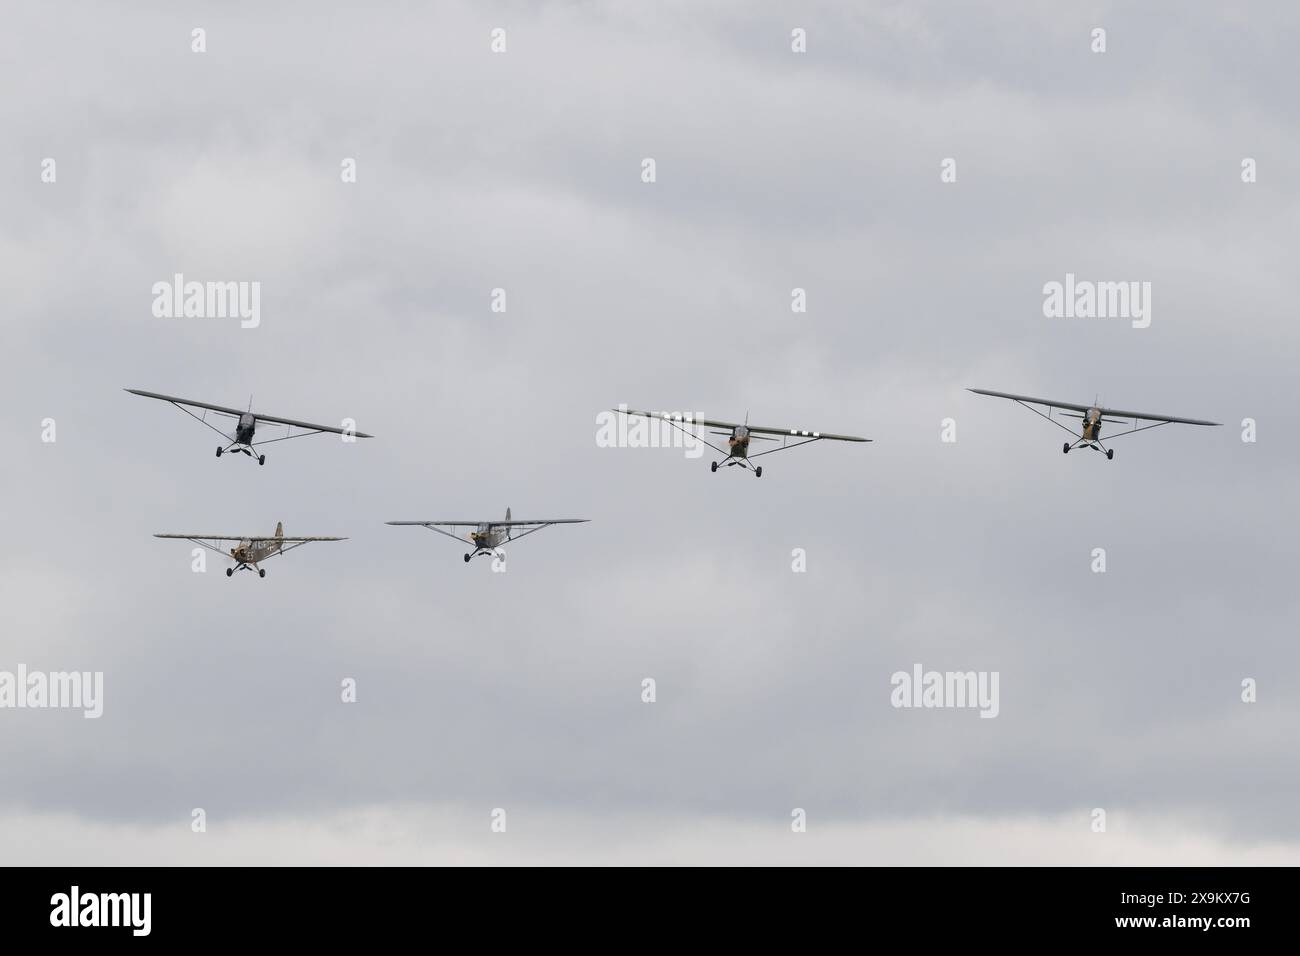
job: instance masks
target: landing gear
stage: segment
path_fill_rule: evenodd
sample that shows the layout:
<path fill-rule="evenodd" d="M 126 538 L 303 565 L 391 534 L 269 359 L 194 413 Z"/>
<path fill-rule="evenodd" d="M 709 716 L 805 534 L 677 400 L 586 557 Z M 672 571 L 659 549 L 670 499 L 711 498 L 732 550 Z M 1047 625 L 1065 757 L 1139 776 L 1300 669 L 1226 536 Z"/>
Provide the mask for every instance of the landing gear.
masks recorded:
<path fill-rule="evenodd" d="M 1106 456 L 1109 460 L 1113 459 L 1114 455 L 1114 450 L 1109 448 L 1106 452 Z"/>
<path fill-rule="evenodd" d="M 753 466 L 747 458 L 737 457 L 731 457 L 722 462 L 711 462 L 711 471 L 716 473 L 721 465 L 728 467 L 738 466 L 742 467 L 742 470 L 747 468 L 753 471 L 755 477 L 761 477 L 763 470 L 761 466 Z"/>
<path fill-rule="evenodd" d="M 258 459 L 259 467 L 265 464 L 266 457 L 263 453 Z"/>
<path fill-rule="evenodd" d="M 1066 442 L 1063 446 L 1063 453 L 1069 454 L 1070 449 L 1070 444 Z"/>
<path fill-rule="evenodd" d="M 223 453 L 224 449 L 219 445 L 216 450 L 216 457 L 221 457 Z"/>
<path fill-rule="evenodd" d="M 464 556 L 464 562 L 466 563 L 470 562 L 472 556 L 468 553 L 467 552 Z"/>
<path fill-rule="evenodd" d="M 258 574 L 260 578 L 265 578 L 266 574 L 265 569 L 258 569 Z"/>
<path fill-rule="evenodd" d="M 233 576 L 234 570 L 231 568 L 227 568 L 225 573 L 227 577 L 229 577 Z"/>

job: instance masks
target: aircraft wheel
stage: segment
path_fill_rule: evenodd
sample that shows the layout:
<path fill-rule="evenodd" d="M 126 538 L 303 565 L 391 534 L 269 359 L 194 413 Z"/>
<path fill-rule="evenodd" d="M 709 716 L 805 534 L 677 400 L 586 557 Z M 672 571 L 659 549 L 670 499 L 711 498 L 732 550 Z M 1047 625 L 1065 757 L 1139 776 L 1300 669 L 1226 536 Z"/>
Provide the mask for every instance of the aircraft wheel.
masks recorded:
<path fill-rule="evenodd" d="M 234 573 L 232 568 L 227 568 L 226 571 L 226 575 L 227 577 L 231 577 Z"/>
<path fill-rule="evenodd" d="M 464 556 L 464 560 L 467 564 L 471 559 L 471 555 L 467 553 Z"/>
<path fill-rule="evenodd" d="M 258 462 L 260 466 L 265 464 L 266 457 L 264 454 L 259 457 Z"/>
<path fill-rule="evenodd" d="M 760 466 L 756 468 L 755 475 L 757 478 L 761 478 L 762 474 L 762 467 Z"/>
<path fill-rule="evenodd" d="M 259 569 L 258 572 L 260 578 L 264 578 L 266 576 L 266 572 L 265 569 Z"/>
<path fill-rule="evenodd" d="M 219 445 L 216 450 L 216 457 L 221 457 L 223 453 L 223 448 Z"/>
<path fill-rule="evenodd" d="M 1063 446 L 1063 453 L 1064 453 L 1068 454 L 1070 447 L 1069 443 L 1065 443 Z"/>
<path fill-rule="evenodd" d="M 1106 454 L 1107 460 L 1113 459 L 1114 455 L 1114 449 L 1109 449 Z"/>
<path fill-rule="evenodd" d="M 715 462 L 711 462 L 711 471 L 715 473 L 718 468 L 718 464 L 715 460 Z"/>

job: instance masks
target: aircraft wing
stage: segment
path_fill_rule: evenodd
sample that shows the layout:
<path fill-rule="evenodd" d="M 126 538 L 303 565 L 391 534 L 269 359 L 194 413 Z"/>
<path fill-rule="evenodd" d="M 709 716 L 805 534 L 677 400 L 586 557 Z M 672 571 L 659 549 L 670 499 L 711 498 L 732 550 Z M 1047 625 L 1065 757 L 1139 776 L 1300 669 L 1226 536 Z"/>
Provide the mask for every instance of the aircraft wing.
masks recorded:
<path fill-rule="evenodd" d="M 855 436 L 817 432 L 806 430 L 749 425 L 745 426 L 751 433 L 800 438 L 814 438 L 860 442 L 867 442 L 872 440 Z M 694 425 L 731 430 L 745 424 L 700 418 L 690 419 L 679 414 L 642 411 L 627 409 L 619 409 L 626 414 L 666 420 L 685 425 Z"/>
<path fill-rule="evenodd" d="M 124 389 L 130 393 L 175 404 L 204 409 L 238 418 L 245 413 L 243 410 L 136 389 Z M 301 428 L 314 431 L 344 434 L 345 430 L 339 427 L 268 415 L 257 412 L 251 412 L 259 422 L 265 422 Z M 374 436 L 357 431 L 352 433 L 355 437 L 368 438 Z"/>
<path fill-rule="evenodd" d="M 550 519 L 529 521 L 519 520 L 453 521 L 390 521 L 385 523 L 391 525 L 422 526 L 434 532 L 459 541 L 463 540 L 459 535 L 445 529 L 449 528 L 466 527 L 476 528 L 485 524 L 489 529 L 504 528 L 524 528 L 512 536 L 508 531 L 507 536 L 510 541 L 517 541 L 523 537 L 554 524 L 581 523 L 590 519 Z"/>
<path fill-rule="evenodd" d="M 322 542 L 347 540 L 347 537 L 317 536 L 278 536 L 271 534 L 234 535 L 167 533 L 153 535 L 157 538 L 171 539 L 223 541 L 255 541 L 259 542 L 276 541 L 295 543 Z"/>
<path fill-rule="evenodd" d="M 415 521 L 389 521 L 385 524 L 397 526 L 437 526 L 458 527 L 462 526 L 469 527 L 477 527 L 482 524 L 491 522 L 475 521 Z"/>
<path fill-rule="evenodd" d="M 1216 422 L 1172 416 L 1119 410 L 1108 408 L 1101 408 L 1102 417 L 1111 416 L 1122 419 L 1135 419 L 1159 422 L 1176 423 L 1211 426 L 1222 424 Z M 969 391 L 979 394 L 1002 398 L 1025 403 L 1042 405 L 1051 408 L 1065 409 L 1084 413 L 1094 406 L 1063 402 L 994 391 L 970 388 Z"/>
<path fill-rule="evenodd" d="M 513 527 L 533 525 L 545 525 L 575 523 L 582 523 L 587 522 L 591 519 L 555 519 L 521 520 L 516 519 L 512 520 L 499 520 L 487 522 L 494 527 Z"/>
<path fill-rule="evenodd" d="M 731 429 L 735 427 L 736 423 L 698 418 L 691 418 L 678 413 L 644 411 L 622 408 L 613 410 L 624 414 L 664 420 L 684 425 L 695 425 Z"/>
<path fill-rule="evenodd" d="M 245 413 L 241 410 L 218 405 L 135 389 L 124 389 L 130 393 L 148 398 L 165 401 L 170 403 L 204 409 L 235 417 L 240 416 Z"/>
<path fill-rule="evenodd" d="M 344 434 L 345 430 L 339 427 L 321 424 L 312 423 L 280 417 L 267 415 L 257 412 L 252 412 L 258 421 L 302 428 L 314 431 L 326 432 L 338 434 Z M 359 438 L 368 438 L 374 436 L 358 431 L 350 433 Z"/>
<path fill-rule="evenodd" d="M 1036 404 L 1051 408 L 1058 408 L 1081 412 L 1088 412 L 1093 406 L 1057 401 L 982 389 L 968 388 L 973 393 L 1006 399 L 1031 404 Z"/>
<path fill-rule="evenodd" d="M 389 521 L 385 524 L 400 526 L 414 526 L 477 527 L 481 525 L 488 525 L 492 527 L 513 527 L 533 525 L 545 525 L 571 523 L 583 523 L 591 519 L 542 519 L 540 520 L 508 520 L 454 521 Z"/>
<path fill-rule="evenodd" d="M 1145 420 L 1172 423 L 1180 423 L 1205 426 L 1216 426 L 1222 424 L 1217 422 L 1172 416 L 1143 413 L 1105 408 L 1102 411 L 1103 416 L 1113 416 L 1117 418 Z"/>
<path fill-rule="evenodd" d="M 762 435 L 769 435 L 812 439 L 835 440 L 858 442 L 871 442 L 871 439 L 856 436 L 836 434 L 791 428 L 777 428 L 765 426 L 747 425 L 749 432 Z"/>

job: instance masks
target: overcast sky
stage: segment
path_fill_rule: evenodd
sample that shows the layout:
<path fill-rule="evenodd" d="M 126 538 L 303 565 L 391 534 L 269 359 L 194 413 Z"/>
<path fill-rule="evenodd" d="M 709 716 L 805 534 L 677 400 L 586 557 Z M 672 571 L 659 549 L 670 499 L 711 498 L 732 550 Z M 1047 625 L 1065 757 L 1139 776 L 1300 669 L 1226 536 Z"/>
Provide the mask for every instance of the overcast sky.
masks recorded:
<path fill-rule="evenodd" d="M 0 30 L 0 254 L 4 339 L 0 669 L 103 671 L 105 713 L 0 709 L 0 860 L 22 863 L 559 862 L 1149 863 L 1300 862 L 1300 651 L 1298 645 L 1295 253 L 1300 175 L 1293 4 L 824 2 L 300 4 L 156 3 L 11 6 Z M 873 437 L 871 445 L 821 444 L 766 458 L 762 480 L 666 449 L 597 448 L 597 413 L 618 403 Z M 376 439 L 349 444 L 321 436 L 266 446 L 267 464 L 212 456 L 217 437 L 170 406 L 125 394 L 127 386 L 334 424 L 348 416 Z M 1116 457 L 1059 453 L 1063 432 L 1013 404 L 967 393 L 971 386 L 1222 421 L 1221 429 L 1173 426 L 1115 440 Z M 288 534 L 349 536 L 267 562 L 267 577 L 191 572 L 190 546 L 153 532 L 270 533 L 280 520 Z M 890 675 L 914 667 L 1000 673 L 1000 713 L 892 708 Z M 505 574 L 444 538 L 385 520 L 500 517 L 508 505 L 516 518 L 590 517 L 512 545 Z M 1151 323 L 1043 316 L 1043 284 L 1078 278 L 1152 283 Z M 179 272 L 189 280 L 260 282 L 262 320 L 154 317 L 152 285 Z M 508 811 L 507 833 L 490 832 L 492 809 Z M 807 834 L 791 833 L 792 809 L 807 811 Z"/>

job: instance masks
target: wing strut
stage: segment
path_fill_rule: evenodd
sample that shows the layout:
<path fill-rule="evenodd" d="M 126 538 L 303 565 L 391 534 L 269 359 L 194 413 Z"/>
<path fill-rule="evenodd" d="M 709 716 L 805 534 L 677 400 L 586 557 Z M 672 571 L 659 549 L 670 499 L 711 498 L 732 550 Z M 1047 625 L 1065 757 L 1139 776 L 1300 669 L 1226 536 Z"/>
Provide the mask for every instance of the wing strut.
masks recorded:
<path fill-rule="evenodd" d="M 780 447 L 748 456 L 746 457 L 751 459 L 774 453 L 799 447 L 799 446 L 822 440 L 821 438 L 810 438 L 791 444 L 784 444 Z"/>
<path fill-rule="evenodd" d="M 1076 438 L 1082 438 L 1081 434 L 1075 432 L 1071 429 L 1049 415 L 1030 405 L 1016 398 L 1017 403 L 1061 428 Z"/>
<path fill-rule="evenodd" d="M 420 525 L 427 529 L 449 537 L 463 544 L 469 539 L 467 539 L 431 524 Z"/>
<path fill-rule="evenodd" d="M 254 443 L 258 446 L 301 437 L 308 437 L 312 435 L 327 433 L 323 430 L 316 430 L 314 431 L 306 431 L 295 434 L 288 434 L 279 438 L 258 440 Z M 283 426 L 291 430 L 293 426 Z M 267 423 L 270 424 L 278 424 L 276 423 Z"/>
<path fill-rule="evenodd" d="M 1168 424 L 1173 423 L 1170 421 L 1161 421 L 1153 424 L 1143 426 L 1106 436 L 1107 441 L 1112 440 L 1115 438 Z"/>
<path fill-rule="evenodd" d="M 730 452 L 722 449 L 710 442 L 706 439 L 687 430 L 675 421 L 667 417 L 659 419 L 667 422 L 689 437 L 693 438 L 702 442 L 723 456 L 730 457 Z"/>
<path fill-rule="evenodd" d="M 233 437 L 225 433 L 210 423 L 206 422 L 206 418 L 196 415 L 186 407 L 176 402 L 169 402 L 173 405 L 197 421 L 216 432 L 228 441 L 233 441 Z"/>

